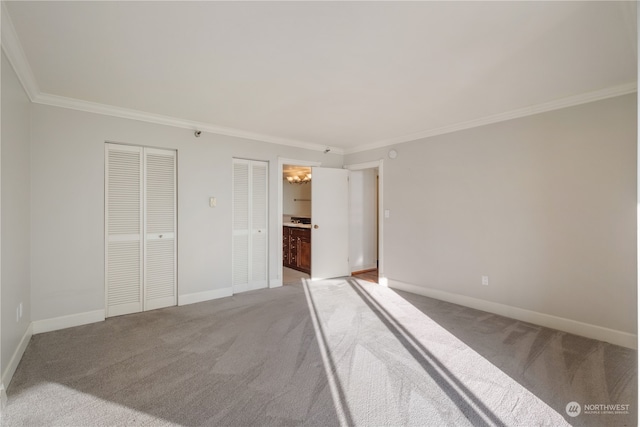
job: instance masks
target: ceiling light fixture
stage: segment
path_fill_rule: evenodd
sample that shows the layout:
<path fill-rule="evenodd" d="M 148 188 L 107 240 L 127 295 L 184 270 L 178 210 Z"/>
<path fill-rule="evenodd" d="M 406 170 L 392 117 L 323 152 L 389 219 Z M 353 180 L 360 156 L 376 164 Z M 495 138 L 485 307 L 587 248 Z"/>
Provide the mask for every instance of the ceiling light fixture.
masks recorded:
<path fill-rule="evenodd" d="M 287 181 L 291 184 L 306 184 L 310 182 L 311 180 L 311 174 L 308 173 L 301 177 L 302 176 L 296 175 L 288 176 L 286 177 Z"/>

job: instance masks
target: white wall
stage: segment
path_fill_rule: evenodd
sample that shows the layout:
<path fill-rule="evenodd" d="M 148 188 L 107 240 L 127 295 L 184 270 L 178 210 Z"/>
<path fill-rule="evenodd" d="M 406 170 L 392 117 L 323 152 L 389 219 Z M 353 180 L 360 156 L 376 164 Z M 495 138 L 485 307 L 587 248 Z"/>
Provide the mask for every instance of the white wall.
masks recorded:
<path fill-rule="evenodd" d="M 376 194 L 376 168 L 361 170 L 352 170 L 350 174 L 349 187 L 350 198 L 349 249 L 349 256 L 351 272 L 377 268 L 377 236 L 376 205 L 377 201 Z"/>
<path fill-rule="evenodd" d="M 321 162 L 327 166 L 342 166 L 342 156 L 206 133 L 197 139 L 189 130 L 35 104 L 32 108 L 32 280 L 33 319 L 37 321 L 104 309 L 104 141 L 177 149 L 178 153 L 178 287 L 180 296 L 231 290 L 231 194 L 233 157 L 270 161 L 270 277 L 273 281 L 281 276 L 281 267 L 277 263 L 281 244 L 277 238 L 277 185 L 282 178 L 277 172 L 277 157 L 282 157 Z M 208 208 L 209 196 L 217 196 L 217 208 Z"/>
<path fill-rule="evenodd" d="M 393 281 L 505 305 L 636 334 L 636 95 L 630 95 L 398 145 L 398 158 L 385 161 L 385 206 L 392 214 L 385 222 L 385 268 L 387 277 Z M 31 174 L 7 164 L 4 135 L 12 129 L 3 125 L 2 188 L 2 217 L 11 189 L 4 191 L 7 182 L 21 188 L 31 178 L 31 319 L 36 321 L 104 309 L 104 141 L 178 149 L 179 295 L 189 295 L 231 288 L 231 158 L 240 157 L 270 161 L 270 279 L 278 279 L 282 271 L 275 255 L 281 250 L 277 235 L 277 156 L 322 162 L 323 166 L 342 166 L 342 156 L 210 134 L 197 138 L 188 130 L 34 104 L 31 109 Z M 4 308 L 28 294 L 28 285 L 10 299 L 3 296 L 14 288 L 5 284 L 5 260 L 11 240 L 3 232 L 2 289 L 3 340 L 2 357 L 14 350 L 3 342 L 19 335 L 5 332 L 5 317 L 15 317 L 15 307 Z M 347 155 L 344 163 L 353 164 L 386 158 L 388 148 Z M 9 122 L 11 111 L 27 107 L 21 94 L 16 107 L 3 107 L 3 121 Z M 12 98 L 4 93 L 16 82 L 6 84 L 3 71 L 3 105 Z M 208 208 L 208 197 L 218 197 L 218 208 Z M 480 286 L 480 275 L 490 275 L 490 286 Z M 18 182 L 5 176 L 14 173 L 22 174 Z"/>
<path fill-rule="evenodd" d="M 31 317 L 30 292 L 30 172 L 29 116 L 30 112 L 30 102 L 9 62 L 2 52 L 1 100 L 2 104 L 1 130 L 1 216 L 1 268 L 1 320 L 2 352 L 0 356 L 3 380 L 7 381 L 12 375 L 22 354 L 21 342 L 29 328 Z M 16 321 L 16 309 L 21 302 L 23 306 L 23 314 L 20 320 Z"/>
<path fill-rule="evenodd" d="M 311 183 L 303 184 L 291 184 L 285 179 L 282 184 L 283 188 L 283 215 L 290 216 L 311 216 L 311 201 L 296 201 L 295 199 L 311 200 Z"/>
<path fill-rule="evenodd" d="M 385 159 L 390 147 L 347 155 L 344 163 L 352 164 L 385 158 L 384 183 L 384 208 L 390 210 L 390 218 L 385 220 L 384 235 L 385 272 L 391 283 L 412 285 L 415 291 L 430 290 L 468 297 L 636 335 L 636 201 L 636 98 L 633 94 L 397 145 L 398 158 Z M 490 286 L 481 286 L 481 275 L 489 275 Z"/>

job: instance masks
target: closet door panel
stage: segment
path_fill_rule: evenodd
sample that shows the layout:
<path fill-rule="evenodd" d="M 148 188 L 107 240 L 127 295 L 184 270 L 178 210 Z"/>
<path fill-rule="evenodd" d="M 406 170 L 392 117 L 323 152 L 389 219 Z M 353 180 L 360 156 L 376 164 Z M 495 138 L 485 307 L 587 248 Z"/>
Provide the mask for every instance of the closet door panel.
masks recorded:
<path fill-rule="evenodd" d="M 145 153 L 145 252 L 144 290 L 145 300 L 144 310 L 177 305 L 176 248 L 176 155 L 175 151 L 152 149 L 146 148 Z"/>
<path fill-rule="evenodd" d="M 177 301 L 176 296 L 176 287 L 175 252 L 173 239 L 148 239 L 146 243 L 145 286 L 145 310 L 149 310 L 176 305 Z"/>
<path fill-rule="evenodd" d="M 268 166 L 267 162 L 238 159 L 233 159 L 233 263 L 233 292 L 236 293 L 254 289 L 263 288 L 268 285 L 268 190 Z"/>
<path fill-rule="evenodd" d="M 232 246 L 233 244 L 232 254 L 233 258 L 232 265 L 232 274 L 233 292 L 236 293 L 248 290 L 249 274 L 250 267 L 249 264 L 249 248 L 250 244 L 249 237 L 250 215 L 251 211 L 249 193 L 249 177 L 250 173 L 249 160 L 234 159 L 233 164 L 233 189 L 232 193 L 233 201 L 233 223 L 232 227 L 233 237 Z"/>
<path fill-rule="evenodd" d="M 268 247 L 268 201 L 267 174 L 268 170 L 266 162 L 256 162 L 251 163 L 251 201 L 252 209 L 251 216 L 252 220 L 251 227 L 251 234 L 252 238 L 251 247 L 251 270 L 250 287 L 254 289 L 266 287 L 268 283 L 267 281 Z"/>
<path fill-rule="evenodd" d="M 108 317 L 175 305 L 177 301 L 176 234 L 176 151 L 163 150 L 107 143 L 106 147 L 105 174 L 105 283 L 106 315 Z"/>
<path fill-rule="evenodd" d="M 142 311 L 142 277 L 143 273 L 142 244 L 142 195 L 143 191 L 142 162 L 142 148 L 107 144 L 106 148 L 105 177 L 105 201 L 106 205 L 105 222 L 105 258 L 106 317 Z"/>

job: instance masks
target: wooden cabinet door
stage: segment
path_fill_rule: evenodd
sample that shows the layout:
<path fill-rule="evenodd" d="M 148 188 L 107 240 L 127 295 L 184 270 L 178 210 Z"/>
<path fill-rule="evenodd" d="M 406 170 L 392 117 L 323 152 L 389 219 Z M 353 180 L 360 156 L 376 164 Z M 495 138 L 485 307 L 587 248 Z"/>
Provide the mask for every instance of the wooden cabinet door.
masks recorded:
<path fill-rule="evenodd" d="M 302 228 L 283 226 L 283 266 L 298 270 L 309 274 L 311 265 L 311 230 Z"/>
<path fill-rule="evenodd" d="M 290 242 L 289 244 L 290 236 L 289 227 L 284 226 L 283 229 L 283 243 L 282 241 L 283 249 L 283 265 L 288 267 L 290 264 L 289 257 L 290 259 L 289 250 Z"/>
<path fill-rule="evenodd" d="M 291 228 L 291 249 L 290 251 L 292 258 L 295 257 L 295 263 L 292 259 L 293 268 L 306 273 L 310 273 L 311 255 L 311 233 L 310 229 L 300 228 Z"/>
<path fill-rule="evenodd" d="M 310 229 L 306 229 L 304 234 L 299 238 L 299 243 L 298 252 L 299 250 L 298 264 L 299 268 L 307 273 L 310 273 L 311 267 L 311 240 L 310 236 L 311 232 Z"/>
<path fill-rule="evenodd" d="M 292 268 L 297 269 L 298 261 L 298 246 L 297 237 L 295 234 L 295 229 L 290 228 L 289 249 L 289 266 Z"/>

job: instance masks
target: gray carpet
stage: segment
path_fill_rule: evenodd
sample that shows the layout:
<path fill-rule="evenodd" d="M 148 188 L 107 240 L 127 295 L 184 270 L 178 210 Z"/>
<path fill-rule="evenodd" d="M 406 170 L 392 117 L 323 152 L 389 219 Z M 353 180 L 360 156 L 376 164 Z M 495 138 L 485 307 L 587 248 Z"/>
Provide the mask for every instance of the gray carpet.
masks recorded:
<path fill-rule="evenodd" d="M 99 323 L 33 336 L 8 391 L 9 400 L 1 421 L 4 426 L 183 425 L 229 426 L 308 425 L 328 426 L 341 425 L 383 426 L 488 425 L 522 426 L 547 425 L 624 426 L 637 424 L 637 368 L 635 351 L 583 338 L 352 279 L 343 279 L 301 284 L 244 293 L 229 298 L 108 319 Z M 572 419 L 564 410 L 570 401 L 586 404 L 630 404 L 628 414 L 583 413 Z"/>

